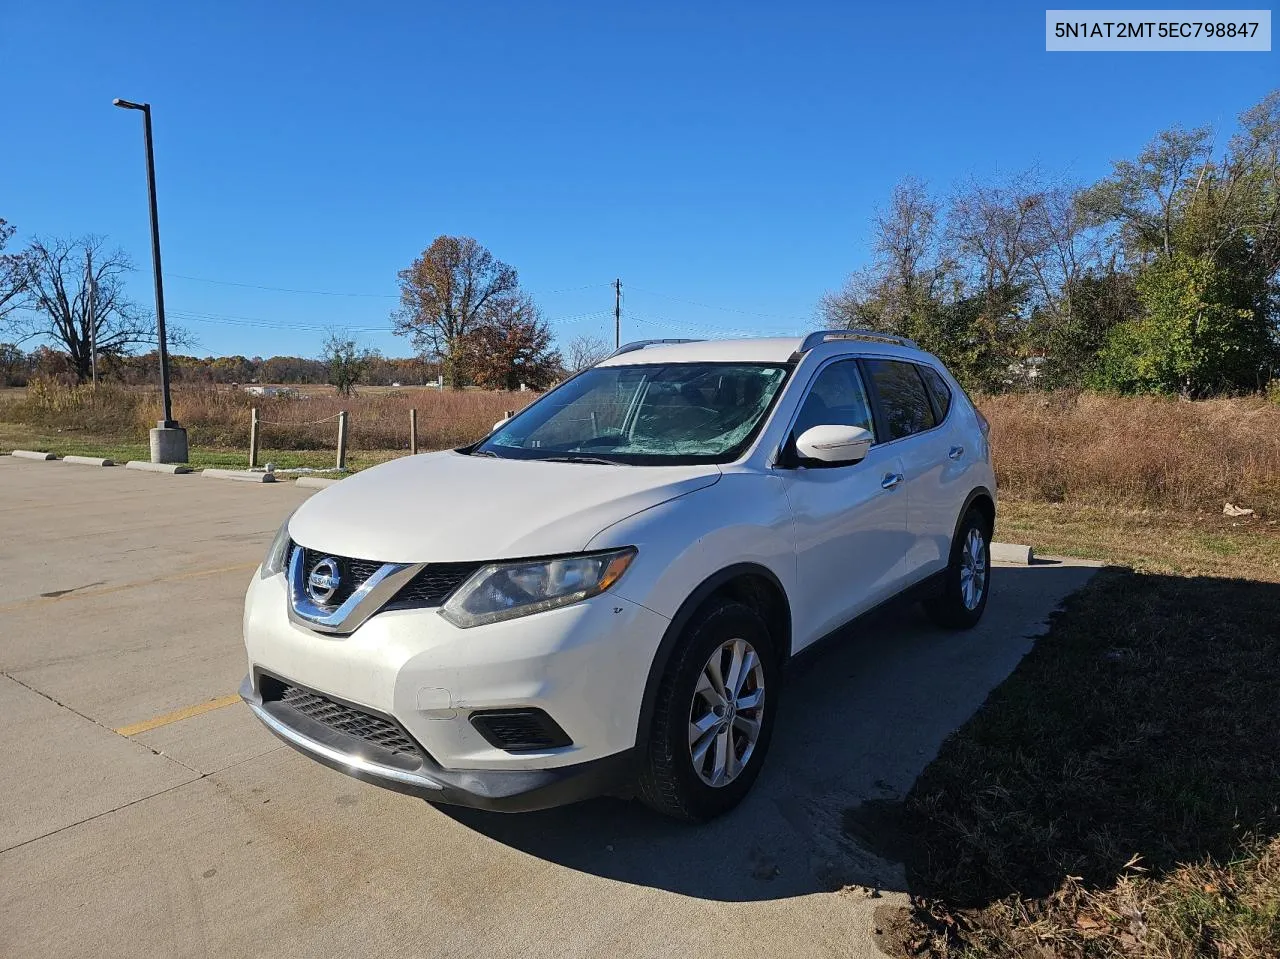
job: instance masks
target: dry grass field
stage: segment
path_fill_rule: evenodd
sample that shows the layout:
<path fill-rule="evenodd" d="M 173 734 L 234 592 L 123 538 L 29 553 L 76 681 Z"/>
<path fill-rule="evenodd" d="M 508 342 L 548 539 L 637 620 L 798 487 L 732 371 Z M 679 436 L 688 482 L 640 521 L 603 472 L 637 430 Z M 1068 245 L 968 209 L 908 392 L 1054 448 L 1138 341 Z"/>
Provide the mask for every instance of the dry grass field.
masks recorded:
<path fill-rule="evenodd" d="M 979 405 L 990 420 L 1001 496 L 1019 500 L 1115 508 L 1219 512 L 1227 501 L 1274 516 L 1280 515 L 1280 405 L 1255 397 L 1186 403 L 1171 399 L 1062 393 L 979 397 Z M 174 391 L 175 416 L 189 431 L 193 454 L 231 457 L 248 449 L 251 406 L 260 409 L 262 447 L 285 455 L 334 450 L 337 414 L 349 410 L 349 448 L 358 463 L 375 462 L 409 449 L 409 408 L 417 408 L 420 449 L 439 449 L 462 445 L 484 435 L 505 410 L 523 408 L 536 394 L 403 388 L 365 388 L 352 397 L 339 397 L 330 387 L 306 385 L 290 397 L 258 397 L 232 387 L 179 387 Z M 156 391 L 105 386 L 96 391 L 37 383 L 22 391 L 0 391 L 0 446 L 46 446 L 54 452 L 146 444 L 147 430 L 161 414 Z"/>
<path fill-rule="evenodd" d="M 344 409 L 349 413 L 348 445 L 355 466 L 365 466 L 409 450 L 410 408 L 417 409 L 419 448 L 427 450 L 459 446 L 485 435 L 506 410 L 523 408 L 536 394 L 465 390 L 457 392 L 418 388 L 367 388 L 350 397 L 340 397 L 330 386 L 295 386 L 296 396 L 256 396 L 232 387 L 177 387 L 173 394 L 175 418 L 188 430 L 194 463 L 224 466 L 224 460 L 243 464 L 249 444 L 251 408 L 259 408 L 261 447 L 279 460 L 309 464 L 330 462 L 337 439 L 337 414 Z M 104 456 L 119 450 L 146 449 L 147 431 L 161 415 L 158 391 L 111 386 L 70 388 L 37 383 L 22 391 L 0 391 L 0 447 L 39 448 L 61 453 L 101 449 Z"/>

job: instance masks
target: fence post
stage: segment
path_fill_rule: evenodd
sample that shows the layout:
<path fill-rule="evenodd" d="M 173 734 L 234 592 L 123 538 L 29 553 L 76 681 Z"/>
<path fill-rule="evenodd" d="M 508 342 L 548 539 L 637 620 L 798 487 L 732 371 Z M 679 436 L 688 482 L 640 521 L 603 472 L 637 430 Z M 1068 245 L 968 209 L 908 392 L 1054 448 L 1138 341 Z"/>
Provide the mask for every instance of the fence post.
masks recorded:
<path fill-rule="evenodd" d="M 257 407 L 251 407 L 251 420 L 249 454 L 249 468 L 252 469 L 256 468 L 258 464 L 259 444 L 259 411 Z"/>
<path fill-rule="evenodd" d="M 416 408 L 410 408 L 409 412 L 410 416 L 410 441 L 411 455 L 416 455 L 418 451 L 417 414 Z"/>
<path fill-rule="evenodd" d="M 348 412 L 344 410 L 338 414 L 338 435 L 337 458 L 336 466 L 340 471 L 346 468 L 347 437 L 348 419 Z"/>
<path fill-rule="evenodd" d="M 507 419 L 513 418 L 517 410 L 505 410 L 504 413 L 504 418 Z"/>

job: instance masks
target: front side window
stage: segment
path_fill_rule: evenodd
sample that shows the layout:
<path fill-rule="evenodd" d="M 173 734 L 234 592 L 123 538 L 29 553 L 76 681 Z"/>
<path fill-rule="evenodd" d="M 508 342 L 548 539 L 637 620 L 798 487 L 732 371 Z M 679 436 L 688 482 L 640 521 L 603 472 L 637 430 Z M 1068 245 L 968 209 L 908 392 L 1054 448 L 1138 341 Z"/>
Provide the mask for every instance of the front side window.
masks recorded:
<path fill-rule="evenodd" d="M 870 405 L 856 360 L 845 360 L 831 363 L 819 373 L 801 407 L 792 435 L 797 439 L 811 427 L 823 425 L 858 426 L 875 435 Z"/>
<path fill-rule="evenodd" d="M 899 439 L 931 428 L 937 424 L 928 394 L 915 364 L 899 361 L 868 359 L 866 363 L 885 419 L 890 439 Z"/>
<path fill-rule="evenodd" d="M 791 369 L 785 364 L 703 362 L 595 367 L 573 378 L 521 412 L 473 450 L 472 454 L 525 459 L 596 460 L 643 465 L 729 461 L 739 455 L 756 435 Z"/>

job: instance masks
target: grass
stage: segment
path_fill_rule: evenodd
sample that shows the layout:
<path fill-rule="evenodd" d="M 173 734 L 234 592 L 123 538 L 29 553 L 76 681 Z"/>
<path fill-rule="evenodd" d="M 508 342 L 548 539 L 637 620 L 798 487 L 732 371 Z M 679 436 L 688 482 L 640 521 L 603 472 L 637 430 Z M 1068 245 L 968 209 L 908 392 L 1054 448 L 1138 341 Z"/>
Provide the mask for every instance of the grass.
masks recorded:
<path fill-rule="evenodd" d="M 1221 510 L 1225 501 L 1280 516 L 1280 404 L 1256 397 L 1184 402 L 1167 398 L 1058 393 L 1054 394 L 1016 394 L 979 398 L 979 406 L 990 420 L 998 483 L 1002 492 L 1029 500 L 1087 504 L 1126 509 Z"/>
<path fill-rule="evenodd" d="M 1084 504 L 1047 503 L 1001 495 L 996 539 L 1032 544 L 1038 553 L 1094 559 L 1144 572 L 1183 575 L 1235 576 L 1274 581 L 1280 578 L 1280 522 L 1267 518 L 1233 519 L 1217 513 L 1184 513 L 1169 511 L 1108 508 Z"/>
<path fill-rule="evenodd" d="M 79 455 L 109 458 L 118 463 L 134 460 L 150 460 L 149 443 L 79 436 L 74 433 L 47 432 L 0 422 L 0 450 L 25 449 L 52 452 L 60 456 Z M 324 450 L 307 451 L 267 449 L 260 449 L 259 467 L 271 461 L 278 469 L 332 469 L 336 463 L 336 453 Z M 244 469 L 248 467 L 247 449 L 214 449 L 192 446 L 188 464 L 197 469 L 211 467 Z M 347 468 L 354 472 L 406 453 L 402 450 L 360 450 L 348 452 Z"/>
<path fill-rule="evenodd" d="M 1002 503 L 1001 528 L 1044 550 L 1092 555 L 1115 563 L 1067 602 L 1033 650 L 971 720 L 950 738 L 891 818 L 913 893 L 912 907 L 892 928 L 891 943 L 900 954 L 945 959 L 1028 956 L 1117 957 L 1235 957 L 1253 959 L 1280 957 L 1280 674 L 1280 529 L 1266 521 L 1064 506 L 1015 500 Z"/>
<path fill-rule="evenodd" d="M 248 451 L 252 408 L 259 409 L 261 446 L 279 451 L 334 451 L 337 441 L 337 415 L 347 411 L 349 451 L 408 451 L 410 443 L 410 409 L 416 410 L 420 450 L 457 447 L 485 435 L 506 410 L 523 408 L 536 394 L 480 391 L 441 391 L 425 389 L 367 390 L 345 398 L 323 387 L 299 397 L 259 397 L 230 387 L 177 387 L 173 394 L 174 417 L 188 430 L 191 449 L 219 452 Z M 89 446 L 131 445 L 146 442 L 147 431 L 161 416 L 157 392 L 103 384 L 96 392 L 87 386 L 73 388 L 36 380 L 22 393 L 0 394 L 0 421 L 10 435 L 32 437 L 28 442 L 75 440 Z"/>

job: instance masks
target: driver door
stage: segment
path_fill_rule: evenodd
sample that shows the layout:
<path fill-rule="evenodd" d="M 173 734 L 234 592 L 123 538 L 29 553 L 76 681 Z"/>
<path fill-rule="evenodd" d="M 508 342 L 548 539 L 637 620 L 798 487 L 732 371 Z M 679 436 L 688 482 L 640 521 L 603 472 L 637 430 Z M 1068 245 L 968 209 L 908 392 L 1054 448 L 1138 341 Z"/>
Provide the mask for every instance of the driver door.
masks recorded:
<path fill-rule="evenodd" d="M 910 545 L 902 464 L 892 445 L 886 445 L 876 433 L 870 403 L 856 358 L 834 360 L 819 370 L 802 403 L 787 444 L 789 448 L 805 430 L 818 425 L 860 426 L 871 432 L 876 439 L 864 460 L 853 464 L 795 467 L 780 471 L 793 518 L 798 580 L 797 596 L 792 605 L 797 626 L 796 649 L 803 647 L 894 594 L 900 584 L 903 559 Z"/>

